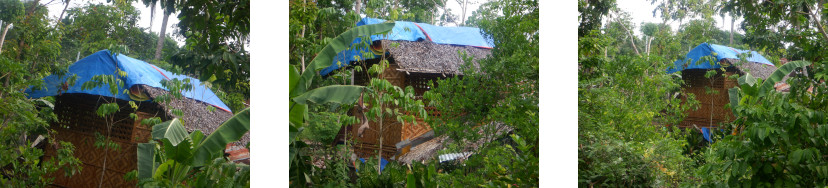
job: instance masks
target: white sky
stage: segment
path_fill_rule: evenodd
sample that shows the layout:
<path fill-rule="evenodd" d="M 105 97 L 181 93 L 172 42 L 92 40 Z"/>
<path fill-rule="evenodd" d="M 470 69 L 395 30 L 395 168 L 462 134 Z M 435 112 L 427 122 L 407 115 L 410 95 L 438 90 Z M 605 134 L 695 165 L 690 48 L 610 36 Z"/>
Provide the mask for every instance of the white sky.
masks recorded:
<path fill-rule="evenodd" d="M 140 2 L 133 2 L 132 4 L 140 13 L 138 24 L 139 27 L 145 28 L 149 27 L 151 18 L 151 9 Z M 47 5 L 49 12 L 49 16 L 55 20 L 61 13 L 65 5 L 62 0 L 55 0 L 48 4 Z M 156 14 L 153 20 L 154 20 L 151 31 L 158 33 L 160 30 L 163 19 L 163 15 L 161 10 L 160 5 L 156 5 Z M 89 3 L 96 4 L 109 4 L 104 0 L 91 0 L 87 1 L 83 0 L 74 0 L 70 2 L 69 8 L 76 7 L 80 7 Z M 177 13 L 174 13 L 169 17 L 166 32 L 169 36 L 175 29 L 174 25 L 178 23 Z M 182 46 L 184 43 L 183 38 L 173 36 L 172 39 L 178 42 L 178 46 Z M 50 2 L 41 0 L 41 3 L 45 3 Z"/>
<path fill-rule="evenodd" d="M 617 3 L 618 8 L 627 12 L 629 12 L 633 19 L 633 23 L 636 25 L 635 34 L 638 36 L 642 36 L 642 35 L 639 29 L 641 23 L 646 22 L 661 23 L 660 12 L 656 16 L 658 17 L 653 17 L 653 10 L 656 8 L 657 4 L 651 4 L 649 0 L 618 0 Z M 713 16 L 716 21 L 716 26 L 723 30 L 728 31 L 730 30 L 730 16 L 726 16 L 725 19 L 726 21 L 723 22 L 721 17 L 717 15 Z M 743 19 L 739 18 L 734 23 L 734 30 L 738 33 L 745 34 L 739 27 Z M 668 21 L 674 31 L 678 29 L 679 21 Z M 684 20 L 685 25 L 691 20 Z"/>
<path fill-rule="evenodd" d="M 138 27 L 146 28 L 150 26 L 151 14 L 151 9 L 140 2 L 132 2 L 133 6 L 140 12 L 138 23 Z M 65 5 L 62 0 L 52 0 L 51 2 L 47 1 L 41 1 L 41 3 L 50 3 L 46 5 L 49 10 L 49 16 L 54 19 L 55 19 L 59 16 Z M 160 31 L 161 25 L 163 18 L 163 14 L 161 14 L 161 9 L 159 5 L 156 5 L 156 14 L 153 20 L 154 20 L 151 31 L 156 33 Z M 105 0 L 74 0 L 70 2 L 69 8 L 76 7 L 80 7 L 89 3 L 98 4 L 98 3 L 107 4 Z M 467 19 L 482 4 L 490 0 L 469 0 L 469 7 L 466 13 Z M 455 0 L 448 0 L 446 8 L 451 9 L 453 13 L 459 17 L 462 15 L 460 4 Z M 177 12 L 169 17 L 166 34 L 171 34 L 176 29 L 175 26 L 179 21 L 176 16 Z M 184 45 L 184 38 L 174 36 L 171 38 L 178 42 L 179 46 Z M 450 26 L 454 26 L 456 24 L 449 24 Z"/>
<path fill-rule="evenodd" d="M 466 12 L 466 21 L 472 14 L 472 12 L 476 11 L 480 5 L 485 3 L 489 1 L 490 0 L 466 0 L 469 2 L 468 9 Z M 458 18 L 462 16 L 462 10 L 460 4 L 455 0 L 449 0 L 446 4 L 446 8 L 452 10 L 452 13 L 458 16 Z M 456 24 L 449 24 L 446 26 L 456 26 Z M 460 20 L 456 21 L 460 23 Z"/>

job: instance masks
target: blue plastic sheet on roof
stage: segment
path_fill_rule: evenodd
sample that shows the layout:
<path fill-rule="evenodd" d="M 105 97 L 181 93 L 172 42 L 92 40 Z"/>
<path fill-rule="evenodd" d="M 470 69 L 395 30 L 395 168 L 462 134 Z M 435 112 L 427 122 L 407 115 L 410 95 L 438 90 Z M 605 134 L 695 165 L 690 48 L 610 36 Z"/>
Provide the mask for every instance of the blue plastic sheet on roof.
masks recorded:
<path fill-rule="evenodd" d="M 764 64 L 774 66 L 774 64 L 772 63 L 759 53 L 755 51 L 736 49 L 731 47 L 713 44 L 703 43 L 689 52 L 684 59 L 680 59 L 674 62 L 675 67 L 672 67 L 667 70 L 667 73 L 672 73 L 686 69 L 712 69 L 721 68 L 718 62 L 725 58 L 734 59 L 739 59 L 739 54 L 748 53 L 746 59 L 748 62 Z M 698 62 L 701 57 L 709 56 L 715 52 L 717 61 L 713 64 L 706 62 Z M 690 63 L 686 63 L 685 60 L 690 60 Z"/>
<path fill-rule="evenodd" d="M 448 27 L 436 26 L 424 23 L 418 23 L 403 21 L 397 21 L 392 30 L 385 35 L 371 35 L 371 41 L 384 40 L 400 40 L 411 41 L 430 40 L 437 44 L 459 45 L 489 48 L 493 47 L 493 42 L 484 37 L 480 29 L 469 27 Z M 321 70 L 320 75 L 324 76 L 335 70 L 343 67 L 354 61 L 378 58 L 371 50 L 369 46 L 370 44 L 359 47 L 354 45 L 363 42 L 361 38 L 357 38 L 351 44 L 352 49 L 340 51 L 332 62 L 332 65 Z M 356 24 L 358 26 L 384 23 L 387 20 L 366 17 L 362 19 Z"/>
<path fill-rule="evenodd" d="M 26 89 L 29 98 L 38 98 L 57 95 L 58 90 L 70 75 L 74 74 L 78 77 L 74 85 L 67 88 L 63 93 L 82 93 L 112 97 L 128 101 L 132 101 L 128 94 L 122 92 L 134 85 L 140 84 L 163 89 L 169 91 L 160 84 L 160 80 L 171 80 L 176 78 L 180 80 L 189 78 L 192 85 L 193 89 L 189 91 L 182 92 L 182 96 L 210 104 L 220 109 L 230 112 L 230 108 L 225 105 L 211 90 L 207 88 L 197 79 L 187 76 L 172 73 L 140 60 L 119 54 L 113 54 L 108 50 L 102 50 L 84 58 L 68 67 L 68 75 L 61 77 L 55 75 L 51 75 L 43 79 L 46 87 L 38 90 Z M 82 84 L 90 80 L 94 75 L 115 75 L 117 68 L 127 73 L 127 77 L 120 77 L 125 85 L 118 89 L 119 94 L 113 95 L 110 93 L 108 85 L 87 90 L 81 90 Z"/>
<path fill-rule="evenodd" d="M 481 47 L 489 48 L 493 47 L 492 42 L 486 39 L 482 34 L 482 30 L 478 28 L 466 27 L 446 27 L 436 26 L 428 24 L 420 23 L 419 26 L 424 30 L 428 37 L 430 37 L 431 41 L 437 44 L 444 44 L 459 45 Z"/>

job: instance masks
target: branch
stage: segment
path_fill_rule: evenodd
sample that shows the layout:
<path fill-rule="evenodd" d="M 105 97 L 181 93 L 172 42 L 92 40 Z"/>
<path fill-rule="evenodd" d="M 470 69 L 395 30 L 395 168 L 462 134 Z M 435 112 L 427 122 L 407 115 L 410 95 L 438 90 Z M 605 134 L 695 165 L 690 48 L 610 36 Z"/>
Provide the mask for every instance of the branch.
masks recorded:
<path fill-rule="evenodd" d="M 809 12 L 796 11 L 796 13 L 804 14 L 807 15 L 812 18 L 811 20 L 815 23 L 818 29 L 824 40 L 828 40 L 828 33 L 825 31 L 823 26 L 820 21 L 816 16 L 816 15 L 809 11 Z M 817 9 L 819 9 L 822 7 L 817 7 Z M 817 10 L 819 11 L 821 10 Z"/>
<path fill-rule="evenodd" d="M 619 18 L 620 17 L 615 17 L 615 20 L 620 23 L 619 24 L 622 28 L 623 29 L 627 32 L 628 36 L 630 36 L 630 40 L 636 54 L 636 55 L 641 56 L 641 55 L 638 49 L 635 44 L 635 38 L 631 33 L 629 29 L 623 24 Z"/>

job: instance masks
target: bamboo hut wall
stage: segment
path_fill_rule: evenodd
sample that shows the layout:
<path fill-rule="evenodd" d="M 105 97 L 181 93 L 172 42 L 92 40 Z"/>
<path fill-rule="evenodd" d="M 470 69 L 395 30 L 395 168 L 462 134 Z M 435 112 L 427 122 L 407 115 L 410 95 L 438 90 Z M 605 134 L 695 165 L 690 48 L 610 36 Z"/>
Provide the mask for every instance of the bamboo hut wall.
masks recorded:
<path fill-rule="evenodd" d="M 54 185 L 62 187 L 97 187 L 101 177 L 104 161 L 103 148 L 98 148 L 93 145 L 96 141 L 95 132 L 106 135 L 106 121 L 95 114 L 95 110 L 99 104 L 97 96 L 81 94 L 65 94 L 58 97 L 55 104 L 55 113 L 60 121 L 50 125 L 58 132 L 55 136 L 57 140 L 71 142 L 75 148 L 74 154 L 82 163 L 82 169 L 80 173 L 70 177 L 65 177 L 62 171 L 50 175 L 56 179 Z M 137 143 L 147 142 L 151 136 L 151 127 L 139 124 L 141 120 L 155 116 L 160 109 L 157 105 L 147 102 L 137 103 L 140 107 L 136 114 L 138 118 L 137 122 L 129 117 L 130 110 L 126 101 L 118 100 L 119 105 L 123 109 L 114 115 L 117 122 L 112 127 L 111 140 L 119 145 L 119 150 L 110 150 L 106 155 L 106 170 L 103 181 L 103 187 L 134 187 L 137 182 L 124 180 L 123 176 L 128 172 L 136 169 L 137 155 Z M 56 149 L 50 145 L 45 148 L 45 155 L 46 161 L 56 155 Z M 166 120 L 167 116 L 161 119 Z"/>
<path fill-rule="evenodd" d="M 685 83 L 685 92 L 694 94 L 696 99 L 700 103 L 697 110 L 690 109 L 686 111 L 687 117 L 678 125 L 681 127 L 693 127 L 694 124 L 699 127 L 713 127 L 718 126 L 720 122 L 725 122 L 735 119 L 730 109 L 725 108 L 725 105 L 729 103 L 729 96 L 727 90 L 737 86 L 737 82 L 735 79 L 723 78 L 721 73 L 716 75 L 717 79 L 711 83 L 709 79 L 703 76 L 707 70 L 683 70 L 682 77 Z M 735 71 L 724 72 L 725 78 L 738 73 Z M 707 93 L 707 87 L 718 93 L 712 94 Z M 712 117 L 712 125 L 711 122 L 711 115 Z"/>
<path fill-rule="evenodd" d="M 430 125 L 421 118 L 415 118 L 416 123 L 398 123 L 394 117 L 390 117 L 384 124 L 388 129 L 383 136 L 383 156 L 393 156 L 397 151 L 395 144 L 401 141 L 418 137 L 432 130 Z M 388 80 L 393 85 L 403 88 L 410 86 L 414 88 L 416 98 L 421 99 L 424 92 L 429 90 L 428 85 L 429 81 L 434 81 L 436 88 L 436 80 L 445 77 L 441 74 L 435 73 L 426 73 L 408 72 L 400 71 L 400 66 L 394 62 L 394 58 L 389 58 L 389 67 L 384 70 L 380 77 Z M 354 142 L 350 142 L 358 156 L 363 157 L 375 157 L 379 148 L 378 143 L 379 136 L 377 132 L 368 130 L 364 132 L 362 137 L 354 137 L 358 132 L 359 124 L 343 128 L 348 130 L 348 137 Z M 367 85 L 370 79 L 365 73 L 357 73 L 354 76 L 354 85 Z M 436 108 L 430 107 L 425 107 L 429 118 L 438 117 L 442 114 Z M 365 62 L 369 68 L 373 64 L 378 63 L 378 60 L 368 60 Z M 371 129 L 377 130 L 377 123 L 372 121 L 368 123 Z M 338 135 L 337 141 L 345 135 Z"/>
<path fill-rule="evenodd" d="M 355 153 L 360 157 L 374 157 L 378 154 L 376 152 L 379 148 L 379 141 L 380 135 L 378 122 L 374 121 L 369 121 L 369 128 L 363 131 L 362 137 L 357 136 L 359 127 L 358 125 L 347 127 L 350 128 L 348 137 L 352 138 L 351 143 L 350 144 L 354 146 Z M 396 148 L 395 144 L 401 141 L 402 124 L 396 121 L 396 118 L 385 118 L 383 122 L 383 133 L 382 137 L 383 141 L 382 146 L 383 156 L 391 156 L 396 153 Z"/>

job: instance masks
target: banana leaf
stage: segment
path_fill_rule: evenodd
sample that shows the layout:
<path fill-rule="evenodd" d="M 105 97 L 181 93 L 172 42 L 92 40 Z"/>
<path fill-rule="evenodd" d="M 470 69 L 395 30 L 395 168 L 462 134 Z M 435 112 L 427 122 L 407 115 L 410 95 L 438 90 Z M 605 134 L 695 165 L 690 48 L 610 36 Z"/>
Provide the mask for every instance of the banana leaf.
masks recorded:
<path fill-rule="evenodd" d="M 188 137 L 188 133 L 181 122 L 177 117 L 172 120 L 168 121 L 157 124 L 152 127 L 152 135 L 154 140 L 161 140 L 165 138 L 169 140 L 173 146 L 177 145 Z"/>
<path fill-rule="evenodd" d="M 318 88 L 312 90 L 304 93 L 292 99 L 292 100 L 298 104 L 307 104 L 308 102 L 312 102 L 318 104 L 331 103 L 346 104 L 350 104 L 356 102 L 363 90 L 364 86 L 346 85 L 332 85 Z"/>
<path fill-rule="evenodd" d="M 775 71 L 764 81 L 759 89 L 758 95 L 761 97 L 766 95 L 768 91 L 774 90 L 774 86 L 777 82 L 781 81 L 784 77 L 792 72 L 796 68 L 807 66 L 812 63 L 808 61 L 801 60 L 789 62 L 784 65 L 780 67 Z"/>
<path fill-rule="evenodd" d="M 155 167 L 154 154 L 155 156 L 155 143 L 139 143 L 137 146 L 137 170 L 139 179 L 151 178 L 154 171 L 156 170 Z"/>
<path fill-rule="evenodd" d="M 361 36 L 366 36 L 390 31 L 396 23 L 390 22 L 388 23 L 365 25 L 356 27 L 344 32 L 329 42 L 307 66 L 305 70 L 303 71 L 296 87 L 291 90 L 290 96 L 296 96 L 306 91 L 310 86 L 319 69 L 323 68 L 331 63 L 338 53 L 349 48 L 351 43 L 357 38 Z"/>
<path fill-rule="evenodd" d="M 198 167 L 203 166 L 205 160 L 209 160 L 221 155 L 225 149 L 227 144 L 231 142 L 237 141 L 250 130 L 250 123 L 249 118 L 251 109 L 247 108 L 238 113 L 225 122 L 195 147 L 195 151 L 193 161 L 193 166 Z"/>

